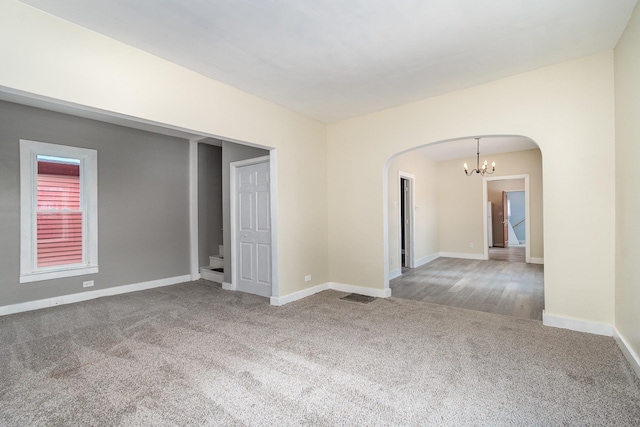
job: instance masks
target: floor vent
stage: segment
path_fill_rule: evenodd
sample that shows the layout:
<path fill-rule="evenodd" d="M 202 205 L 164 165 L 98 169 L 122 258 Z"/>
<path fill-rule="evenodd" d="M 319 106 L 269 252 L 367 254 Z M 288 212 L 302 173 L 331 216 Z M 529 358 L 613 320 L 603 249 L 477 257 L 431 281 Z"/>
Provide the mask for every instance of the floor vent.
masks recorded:
<path fill-rule="evenodd" d="M 348 295 L 341 298 L 339 299 L 352 302 L 362 303 L 365 304 L 369 303 L 374 300 L 378 298 L 375 297 L 367 296 L 359 294 L 355 294 L 353 293 Z"/>

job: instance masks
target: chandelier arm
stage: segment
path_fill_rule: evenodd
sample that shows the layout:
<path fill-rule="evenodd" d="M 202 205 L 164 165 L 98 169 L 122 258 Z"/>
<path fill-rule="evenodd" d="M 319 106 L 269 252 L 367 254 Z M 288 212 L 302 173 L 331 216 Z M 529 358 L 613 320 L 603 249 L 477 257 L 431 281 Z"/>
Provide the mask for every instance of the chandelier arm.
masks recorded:
<path fill-rule="evenodd" d="M 465 173 L 467 176 L 471 176 L 475 173 L 483 174 L 482 170 L 476 168 L 470 171 L 465 171 Z"/>

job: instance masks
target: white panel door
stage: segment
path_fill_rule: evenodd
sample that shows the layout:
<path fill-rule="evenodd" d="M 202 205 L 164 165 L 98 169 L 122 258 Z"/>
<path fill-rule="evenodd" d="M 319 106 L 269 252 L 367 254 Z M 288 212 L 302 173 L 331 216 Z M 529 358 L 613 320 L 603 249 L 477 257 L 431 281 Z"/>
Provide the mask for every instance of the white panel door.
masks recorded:
<path fill-rule="evenodd" d="M 271 236 L 269 162 L 265 162 L 236 168 L 236 233 L 237 290 L 268 297 L 272 295 L 271 272 Z"/>

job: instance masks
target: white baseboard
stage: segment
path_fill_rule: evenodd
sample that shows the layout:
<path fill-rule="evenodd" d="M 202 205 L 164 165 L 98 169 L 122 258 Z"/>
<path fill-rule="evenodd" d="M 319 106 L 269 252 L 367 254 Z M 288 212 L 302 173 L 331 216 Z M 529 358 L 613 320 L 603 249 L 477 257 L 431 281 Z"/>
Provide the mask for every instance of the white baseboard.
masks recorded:
<path fill-rule="evenodd" d="M 543 309 L 542 317 L 543 315 L 543 325 L 583 332 L 599 335 L 609 336 L 613 336 L 613 326 L 608 324 L 601 323 L 567 317 L 547 314 Z"/>
<path fill-rule="evenodd" d="M 392 271 L 389 273 L 389 280 L 392 280 L 396 278 L 401 276 L 402 274 L 401 269 L 397 269 Z"/>
<path fill-rule="evenodd" d="M 415 261 L 414 266 L 413 268 L 417 268 L 422 266 L 438 258 L 439 258 L 440 254 L 439 253 L 435 253 L 419 259 Z M 402 276 L 402 269 L 398 269 L 391 271 L 389 274 L 389 280 L 392 280 L 398 277 Z"/>
<path fill-rule="evenodd" d="M 294 301 L 299 300 L 312 295 L 323 291 L 329 289 L 328 282 L 323 284 L 317 285 L 312 287 L 283 296 L 277 297 L 272 296 L 270 299 L 270 304 L 276 306 L 280 306 L 288 303 Z"/>
<path fill-rule="evenodd" d="M 234 291 L 236 290 L 236 288 L 233 284 L 226 282 L 223 281 L 221 284 L 222 284 L 222 288 L 225 290 L 229 290 Z"/>
<path fill-rule="evenodd" d="M 484 254 L 479 254 L 461 253 L 443 252 L 439 252 L 439 257 L 457 258 L 464 259 L 480 260 L 484 260 Z"/>
<path fill-rule="evenodd" d="M 10 305 L 0 306 L 0 315 L 4 315 L 28 311 L 84 301 L 106 296 L 110 296 L 172 285 L 190 281 L 192 277 L 189 275 L 178 276 L 133 284 L 113 287 L 49 298 Z"/>
<path fill-rule="evenodd" d="M 382 298 L 386 298 L 391 296 L 391 289 L 377 289 L 352 285 L 331 282 L 327 282 L 319 285 L 279 297 L 270 297 L 270 304 L 276 306 L 280 306 L 312 295 L 319 292 L 330 289 L 340 291 Z"/>
<path fill-rule="evenodd" d="M 626 339 L 622 336 L 615 326 L 613 329 L 613 336 L 626 359 L 627 359 L 635 373 L 640 379 L 640 356 L 633 350 L 631 346 Z"/>
<path fill-rule="evenodd" d="M 532 264 L 544 264 L 544 258 L 538 257 L 530 257 L 530 258 L 529 262 Z"/>
<path fill-rule="evenodd" d="M 377 289 L 346 284 L 337 283 L 333 282 L 328 282 L 329 289 L 337 290 L 344 292 L 355 293 L 368 296 L 383 298 L 391 297 L 391 289 Z"/>
<path fill-rule="evenodd" d="M 416 268 L 424 265 L 440 257 L 440 253 L 435 253 L 430 255 L 429 255 L 418 260 L 416 262 L 415 266 Z"/>

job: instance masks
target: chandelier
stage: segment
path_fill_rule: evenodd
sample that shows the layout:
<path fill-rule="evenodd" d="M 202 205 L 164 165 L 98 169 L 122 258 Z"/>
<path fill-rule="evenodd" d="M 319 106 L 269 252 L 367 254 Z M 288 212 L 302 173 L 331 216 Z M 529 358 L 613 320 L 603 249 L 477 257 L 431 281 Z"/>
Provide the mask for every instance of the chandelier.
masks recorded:
<path fill-rule="evenodd" d="M 475 169 L 469 171 L 467 163 L 464 163 L 463 167 L 466 175 L 470 176 L 474 173 L 483 175 L 488 174 L 493 174 L 495 171 L 495 162 L 492 162 L 492 169 L 490 173 L 487 169 L 488 167 L 488 162 L 485 160 L 483 165 L 480 168 L 479 157 L 479 142 L 480 138 L 478 137 L 474 139 L 476 139 L 477 145 L 477 164 Z"/>

